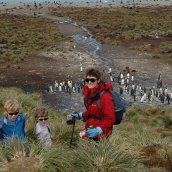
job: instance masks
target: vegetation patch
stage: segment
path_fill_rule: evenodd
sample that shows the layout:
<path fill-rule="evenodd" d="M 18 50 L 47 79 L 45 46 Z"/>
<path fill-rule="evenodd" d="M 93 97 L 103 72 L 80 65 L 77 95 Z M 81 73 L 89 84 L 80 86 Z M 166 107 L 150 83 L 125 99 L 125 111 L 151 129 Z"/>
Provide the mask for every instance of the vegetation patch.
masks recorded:
<path fill-rule="evenodd" d="M 47 19 L 46 19 L 39 17 L 33 17 L 22 15 L 4 14 L 0 14 L 0 63 L 11 61 L 9 62 L 19 62 L 20 60 L 24 60 L 24 59 L 27 55 L 36 51 L 44 50 L 42 51 L 50 50 L 54 50 L 54 51 L 58 49 L 57 46 L 63 39 L 64 41 L 64 36 L 60 33 L 56 25 L 52 22 Z"/>
<path fill-rule="evenodd" d="M 34 157 L 27 157 L 23 156 L 22 158 L 22 156 L 20 157 L 19 158 L 14 160 L 14 159 L 9 162 L 6 166 L 6 172 L 16 172 L 20 171 L 31 172 L 37 171 L 39 168 L 40 163 L 39 159 L 38 159 Z"/>
<path fill-rule="evenodd" d="M 171 7 L 167 8 L 158 8 L 155 10 L 150 8 L 146 9 L 119 9 L 119 10 L 111 8 L 93 8 L 95 9 L 87 8 L 65 8 L 59 7 L 61 8 L 53 8 L 53 15 L 62 16 L 68 16 L 73 19 L 77 21 L 81 25 L 82 25 L 92 32 L 95 37 L 102 42 L 104 42 L 115 46 L 120 45 L 133 49 L 141 51 L 145 51 L 153 54 L 153 55 L 161 53 L 162 58 L 169 60 L 169 55 L 171 56 L 172 26 L 171 17 L 172 19 L 172 12 Z"/>
<path fill-rule="evenodd" d="M 156 131 L 161 134 L 162 137 L 172 137 L 172 130 L 171 130 L 167 128 L 157 128 Z"/>
<path fill-rule="evenodd" d="M 172 157 L 170 152 L 169 154 L 169 149 L 171 148 L 167 148 L 161 145 L 155 144 L 157 145 L 152 145 L 144 147 L 141 151 L 141 155 L 143 158 L 144 163 L 148 166 L 157 166 L 157 165 L 161 167 L 165 167 L 167 169 L 165 170 L 171 171 L 172 169 L 171 162 L 172 164 Z"/>
<path fill-rule="evenodd" d="M 161 51 L 164 53 L 172 53 L 172 41 L 167 41 L 169 42 L 162 42 L 160 45 Z"/>
<path fill-rule="evenodd" d="M 137 167 L 139 163 L 138 159 L 129 153 L 125 152 L 125 149 L 124 144 L 120 145 L 119 144 L 113 145 L 114 141 L 110 142 L 112 141 L 107 142 L 106 140 L 101 140 L 101 143 L 91 142 L 90 143 L 82 141 L 79 146 L 79 148 L 75 153 L 75 158 L 74 163 L 78 170 L 79 171 L 98 171 L 103 172 L 108 171 L 106 172 L 121 171 L 131 171 L 135 169 L 135 167 Z"/>

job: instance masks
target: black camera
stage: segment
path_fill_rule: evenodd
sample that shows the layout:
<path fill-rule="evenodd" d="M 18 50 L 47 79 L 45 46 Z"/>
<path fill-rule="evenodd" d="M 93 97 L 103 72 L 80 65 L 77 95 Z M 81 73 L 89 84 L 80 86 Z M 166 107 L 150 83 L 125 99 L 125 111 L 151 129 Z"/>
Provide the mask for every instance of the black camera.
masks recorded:
<path fill-rule="evenodd" d="M 74 119 L 76 118 L 71 115 L 68 115 L 67 118 L 67 122 L 66 120 L 67 125 L 73 125 L 74 124 L 76 119 Z"/>
<path fill-rule="evenodd" d="M 67 125 L 73 125 L 75 122 L 75 120 L 71 119 L 66 121 Z"/>

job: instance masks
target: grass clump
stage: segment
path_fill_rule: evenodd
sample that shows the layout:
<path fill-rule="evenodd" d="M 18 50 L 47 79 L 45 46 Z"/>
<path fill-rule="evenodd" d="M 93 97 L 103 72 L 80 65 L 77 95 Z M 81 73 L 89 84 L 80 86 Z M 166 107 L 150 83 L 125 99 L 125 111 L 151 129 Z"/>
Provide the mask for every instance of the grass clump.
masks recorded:
<path fill-rule="evenodd" d="M 41 164 L 41 166 L 40 171 L 43 172 L 51 171 L 54 172 L 59 172 L 66 171 L 64 172 L 71 171 L 71 163 L 72 155 L 69 149 L 64 146 L 60 145 L 57 145 L 57 146 L 49 150 L 44 150 L 39 157 Z"/>
<path fill-rule="evenodd" d="M 172 129 L 172 117 L 170 116 L 165 116 L 163 119 L 165 129 L 166 128 Z"/>
<path fill-rule="evenodd" d="M 23 171 L 29 172 L 30 171 L 35 171 L 37 170 L 39 166 L 39 162 L 37 158 L 32 156 L 33 157 L 26 156 L 28 149 L 28 145 L 24 144 L 20 142 L 15 139 L 8 139 L 8 142 L 4 145 L 1 144 L 0 147 L 0 151 L 1 157 L 0 159 L 1 169 L 0 171 L 12 172 Z"/>
<path fill-rule="evenodd" d="M 172 151 L 170 147 L 164 147 L 163 145 L 155 144 L 154 145 L 150 145 L 142 148 L 141 153 L 142 158 L 145 165 L 146 164 L 148 166 L 156 166 L 158 163 L 158 166 L 163 167 L 165 167 L 166 171 L 171 171 L 172 169 L 171 162 L 172 164 L 172 154 L 171 150 Z"/>
<path fill-rule="evenodd" d="M 172 41 L 167 41 L 169 42 L 162 42 L 160 46 L 162 52 L 167 53 L 172 53 Z"/>
<path fill-rule="evenodd" d="M 108 140 L 101 140 L 99 143 L 93 142 L 84 141 L 80 144 L 78 149 L 75 151 L 75 155 L 74 164 L 77 171 L 84 171 L 103 172 L 124 171 L 133 171 L 138 165 L 138 160 L 130 154 L 126 152 L 125 151 L 125 147 L 122 147 L 122 145 L 113 145 L 113 143 Z"/>

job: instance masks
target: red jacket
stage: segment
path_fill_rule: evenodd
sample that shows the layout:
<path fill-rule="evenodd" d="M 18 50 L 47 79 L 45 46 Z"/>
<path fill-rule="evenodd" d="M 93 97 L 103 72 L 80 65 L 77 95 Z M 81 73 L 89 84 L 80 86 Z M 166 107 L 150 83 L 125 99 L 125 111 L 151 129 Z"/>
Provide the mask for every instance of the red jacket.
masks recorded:
<path fill-rule="evenodd" d="M 90 127 L 91 126 L 95 128 L 95 127 L 99 127 L 103 130 L 103 134 L 107 137 L 112 133 L 113 125 L 115 121 L 114 110 L 114 104 L 113 99 L 110 93 L 109 92 L 105 92 L 101 97 L 100 104 L 100 108 L 99 108 L 96 100 L 94 101 L 89 105 L 89 102 L 93 99 L 103 90 L 110 90 L 112 87 L 111 83 L 103 84 L 105 83 L 100 82 L 96 88 L 90 89 L 86 85 L 83 89 L 84 93 L 84 102 L 87 109 L 83 114 L 82 116 L 84 121 L 86 121 L 85 128 L 86 129 Z M 88 118 L 89 114 L 93 115 L 98 118 L 103 116 L 103 120 L 101 120 L 93 118 Z"/>

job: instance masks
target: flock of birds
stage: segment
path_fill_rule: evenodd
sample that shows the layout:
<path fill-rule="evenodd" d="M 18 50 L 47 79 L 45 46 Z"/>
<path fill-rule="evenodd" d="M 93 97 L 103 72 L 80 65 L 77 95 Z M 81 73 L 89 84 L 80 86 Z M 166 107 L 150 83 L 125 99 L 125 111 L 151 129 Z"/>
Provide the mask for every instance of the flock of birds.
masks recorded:
<path fill-rule="evenodd" d="M 126 73 L 121 72 L 117 75 L 113 73 L 111 68 L 110 67 L 108 73 L 107 77 L 112 83 L 115 91 L 117 91 L 123 98 L 133 102 L 142 103 L 153 103 L 153 102 L 157 103 L 159 102 L 163 104 L 167 104 L 169 105 L 172 100 L 172 90 L 168 89 L 168 88 L 163 86 L 162 77 L 160 73 L 157 80 L 156 86 L 149 86 L 149 87 L 142 84 L 137 83 L 135 80 L 134 75 L 133 76 L 130 72 Z M 85 80 L 83 79 L 79 82 L 75 82 L 70 79 L 66 79 L 65 81 L 59 82 L 55 81 L 53 85 L 48 85 L 46 91 L 51 94 L 58 94 L 58 92 L 65 92 L 70 95 L 70 94 L 77 93 L 83 93 L 82 90 L 85 84 Z"/>
<path fill-rule="evenodd" d="M 52 85 L 48 85 L 47 87 L 47 91 L 48 93 L 52 93 L 63 92 L 61 91 L 68 93 L 69 95 L 73 93 L 81 93 L 82 91 L 83 86 L 85 85 L 85 81 L 83 80 L 80 82 L 73 82 L 72 80 L 68 79 L 66 80 L 58 83 L 55 79 L 54 86 Z"/>
<path fill-rule="evenodd" d="M 120 73 L 118 77 L 119 88 L 119 92 L 122 96 L 124 92 L 130 96 L 133 100 L 135 102 L 148 102 L 150 103 L 154 101 L 164 103 L 162 104 L 167 103 L 169 106 L 171 99 L 172 101 L 172 91 L 168 89 L 169 88 L 163 86 L 162 78 L 160 73 L 157 80 L 156 86 L 146 87 L 146 86 L 142 84 L 138 84 L 134 79 L 134 76 L 129 73 L 124 77 L 123 73 Z"/>

